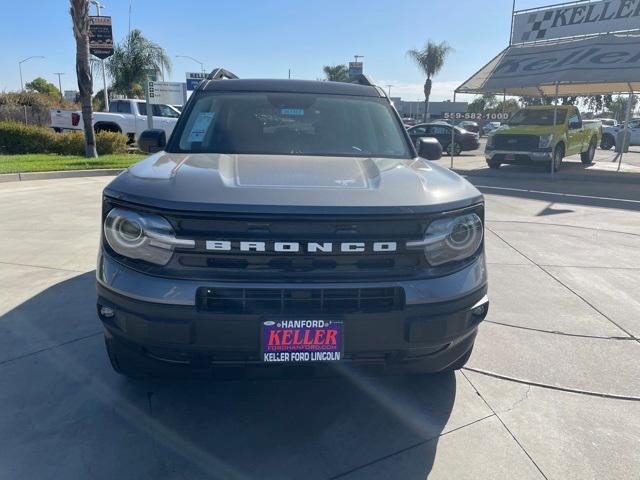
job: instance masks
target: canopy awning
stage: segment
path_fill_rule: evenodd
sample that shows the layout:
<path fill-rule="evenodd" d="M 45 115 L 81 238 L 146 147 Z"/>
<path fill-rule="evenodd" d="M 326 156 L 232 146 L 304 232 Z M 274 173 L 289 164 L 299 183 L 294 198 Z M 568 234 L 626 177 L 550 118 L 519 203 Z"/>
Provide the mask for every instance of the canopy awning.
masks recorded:
<path fill-rule="evenodd" d="M 557 82 L 559 96 L 568 96 L 625 93 L 640 90 L 640 34 L 608 34 L 595 37 L 554 41 L 537 44 L 513 45 L 505 49 L 469 79 L 456 89 L 456 93 L 484 94 L 488 93 L 518 96 L 555 96 Z"/>

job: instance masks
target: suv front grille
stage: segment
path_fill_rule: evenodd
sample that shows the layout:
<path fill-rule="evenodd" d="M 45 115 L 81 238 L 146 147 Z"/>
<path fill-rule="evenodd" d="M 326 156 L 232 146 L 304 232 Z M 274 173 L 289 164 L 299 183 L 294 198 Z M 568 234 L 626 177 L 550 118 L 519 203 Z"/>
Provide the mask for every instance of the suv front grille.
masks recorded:
<path fill-rule="evenodd" d="M 369 313 L 387 312 L 402 309 L 404 305 L 404 290 L 398 287 L 384 288 L 362 288 L 296 289 L 259 289 L 237 288 L 209 288 L 203 287 L 197 290 L 196 303 L 199 310 L 208 312 L 232 314 L 324 314 Z"/>
<path fill-rule="evenodd" d="M 535 135 L 517 134 L 496 134 L 494 137 L 494 148 L 502 150 L 508 150 L 519 151 L 533 149 L 537 149 L 539 144 L 539 136 Z"/>

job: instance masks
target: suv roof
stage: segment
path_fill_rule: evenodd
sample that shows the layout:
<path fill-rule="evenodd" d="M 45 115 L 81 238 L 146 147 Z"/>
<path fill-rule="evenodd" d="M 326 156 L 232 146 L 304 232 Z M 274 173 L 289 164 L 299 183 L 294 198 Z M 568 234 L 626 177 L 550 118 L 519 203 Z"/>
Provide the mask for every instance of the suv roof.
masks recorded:
<path fill-rule="evenodd" d="M 385 97 L 384 93 L 379 91 L 377 87 L 350 83 L 326 81 L 294 80 L 284 79 L 226 79 L 222 80 L 208 80 L 199 91 L 242 91 L 273 92 L 302 93 L 343 95 L 377 97 Z"/>

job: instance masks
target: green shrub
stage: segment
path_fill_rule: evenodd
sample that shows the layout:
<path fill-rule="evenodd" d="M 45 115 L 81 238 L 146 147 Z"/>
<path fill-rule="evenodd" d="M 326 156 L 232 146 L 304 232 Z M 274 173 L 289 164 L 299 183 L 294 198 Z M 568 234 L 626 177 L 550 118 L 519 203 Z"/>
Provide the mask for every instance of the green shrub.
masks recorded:
<path fill-rule="evenodd" d="M 102 131 L 97 133 L 96 138 L 96 146 L 99 155 L 116 154 L 125 154 L 128 150 L 128 139 L 127 135 L 121 133 L 115 132 Z"/>
<path fill-rule="evenodd" d="M 85 154 L 84 135 L 82 131 L 68 131 L 54 135 L 54 141 L 51 146 L 51 153 L 56 153 L 60 155 L 76 155 L 81 156 Z"/>
<path fill-rule="evenodd" d="M 57 134 L 48 128 L 22 124 L 15 122 L 0 122 L 0 153 L 7 154 L 46 153 L 55 153 L 61 155 L 77 155 L 81 156 L 85 154 L 84 135 L 83 131 L 70 131 Z M 99 155 L 118 154 L 128 153 L 127 147 L 128 137 L 121 133 L 101 131 L 96 134 L 96 147 Z"/>
<path fill-rule="evenodd" d="M 26 125 L 16 122 L 11 122 L 5 121 L 0 123 L 0 153 L 9 154 L 40 153 L 46 153 L 50 152 L 55 140 L 55 133 L 49 128 L 30 125 Z"/>

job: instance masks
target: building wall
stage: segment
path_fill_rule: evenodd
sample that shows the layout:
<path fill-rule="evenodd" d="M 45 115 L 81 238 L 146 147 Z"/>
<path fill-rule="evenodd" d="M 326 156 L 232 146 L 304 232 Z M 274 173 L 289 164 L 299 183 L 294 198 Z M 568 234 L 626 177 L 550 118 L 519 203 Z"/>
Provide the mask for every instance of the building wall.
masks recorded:
<path fill-rule="evenodd" d="M 425 108 L 424 101 L 404 101 L 399 97 L 391 97 L 391 100 L 401 117 L 419 118 L 423 117 Z M 429 112 L 432 118 L 436 118 L 441 117 L 443 113 L 447 112 L 458 113 L 466 113 L 468 109 L 468 102 L 454 102 L 446 101 L 444 102 L 430 102 Z"/>

